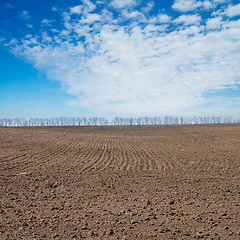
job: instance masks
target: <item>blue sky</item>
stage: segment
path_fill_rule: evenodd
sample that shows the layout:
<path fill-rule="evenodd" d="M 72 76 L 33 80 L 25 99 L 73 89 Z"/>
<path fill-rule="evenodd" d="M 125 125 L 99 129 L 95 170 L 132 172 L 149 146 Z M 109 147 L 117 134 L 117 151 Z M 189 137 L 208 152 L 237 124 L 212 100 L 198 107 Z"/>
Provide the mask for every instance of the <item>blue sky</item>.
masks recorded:
<path fill-rule="evenodd" d="M 0 117 L 34 117 L 69 116 L 98 116 L 111 117 L 115 116 L 198 115 L 216 115 L 240 117 L 240 2 L 227 0 L 165 0 L 161 1 L 123 0 L 106 1 L 102 0 L 73 0 L 69 1 L 57 0 L 1 0 L 0 7 Z"/>

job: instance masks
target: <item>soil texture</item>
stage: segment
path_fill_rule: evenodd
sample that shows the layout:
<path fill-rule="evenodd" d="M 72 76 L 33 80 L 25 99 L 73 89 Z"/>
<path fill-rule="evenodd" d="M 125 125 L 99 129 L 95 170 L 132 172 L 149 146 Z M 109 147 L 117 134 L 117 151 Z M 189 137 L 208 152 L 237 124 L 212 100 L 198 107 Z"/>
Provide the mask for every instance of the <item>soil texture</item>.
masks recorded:
<path fill-rule="evenodd" d="M 235 240 L 240 239 L 240 125 L 236 124 L 226 125 L 143 126 L 52 127 L 0 128 L 0 239 L 156 239 L 220 239 Z"/>

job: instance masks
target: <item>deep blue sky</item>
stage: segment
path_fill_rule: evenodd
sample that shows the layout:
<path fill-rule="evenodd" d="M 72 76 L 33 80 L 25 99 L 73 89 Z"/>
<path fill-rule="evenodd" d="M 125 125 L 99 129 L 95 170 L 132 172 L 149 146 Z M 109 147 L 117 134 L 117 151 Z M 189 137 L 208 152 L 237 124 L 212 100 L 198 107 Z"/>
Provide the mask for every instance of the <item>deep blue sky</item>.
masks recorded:
<path fill-rule="evenodd" d="M 109 1 L 101 0 L 95 1 L 85 0 L 81 1 L 45 0 L 40 1 L 34 0 L 6 0 L 0 2 L 0 118 L 14 117 L 89 116 L 101 116 L 110 117 L 118 115 L 125 116 L 166 115 L 216 115 L 240 117 L 240 1 L 206 0 L 145 1 L 139 0 L 115 0 Z"/>

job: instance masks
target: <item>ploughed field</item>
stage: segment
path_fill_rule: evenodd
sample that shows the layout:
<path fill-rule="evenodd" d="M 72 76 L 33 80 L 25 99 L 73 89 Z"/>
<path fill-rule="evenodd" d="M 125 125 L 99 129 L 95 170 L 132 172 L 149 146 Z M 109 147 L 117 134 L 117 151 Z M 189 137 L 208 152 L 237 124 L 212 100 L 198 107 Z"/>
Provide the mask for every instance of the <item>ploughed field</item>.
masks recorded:
<path fill-rule="evenodd" d="M 70 127 L 50 127 L 0 128 L 0 181 L 1 185 L 0 218 L 0 239 L 200 239 L 240 239 L 240 125 L 230 125 L 136 126 Z"/>

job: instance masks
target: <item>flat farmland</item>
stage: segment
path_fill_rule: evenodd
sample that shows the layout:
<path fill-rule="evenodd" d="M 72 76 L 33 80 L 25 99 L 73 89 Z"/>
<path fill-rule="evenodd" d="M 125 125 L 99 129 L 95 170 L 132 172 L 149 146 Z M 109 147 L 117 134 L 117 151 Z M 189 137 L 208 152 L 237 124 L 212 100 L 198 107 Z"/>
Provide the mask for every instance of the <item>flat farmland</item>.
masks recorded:
<path fill-rule="evenodd" d="M 0 239 L 229 239 L 240 239 L 240 124 L 230 125 L 139 126 L 64 127 L 48 127 L 0 128 L 0 181 L 1 185 L 0 218 Z"/>

